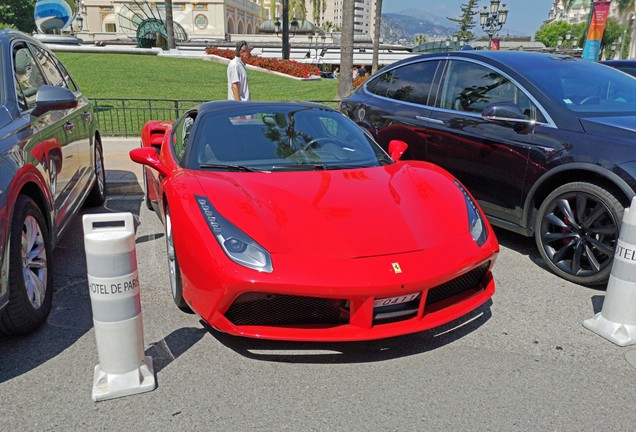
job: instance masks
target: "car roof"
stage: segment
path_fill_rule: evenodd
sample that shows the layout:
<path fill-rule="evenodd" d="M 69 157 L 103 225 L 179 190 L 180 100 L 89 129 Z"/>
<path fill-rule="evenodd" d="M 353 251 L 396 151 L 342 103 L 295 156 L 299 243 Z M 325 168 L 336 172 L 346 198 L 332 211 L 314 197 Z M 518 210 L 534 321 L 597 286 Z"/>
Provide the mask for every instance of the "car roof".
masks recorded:
<path fill-rule="evenodd" d="M 298 101 L 240 101 L 222 100 L 220 101 L 212 101 L 203 103 L 198 106 L 199 114 L 221 112 L 228 109 L 238 108 L 241 107 L 246 109 L 250 109 L 258 107 L 270 107 L 275 106 L 292 108 L 293 107 L 304 107 L 320 109 L 336 110 L 328 106 L 317 103 Z"/>
<path fill-rule="evenodd" d="M 477 60 L 493 64 L 507 65 L 513 68 L 525 65 L 530 62 L 534 65 L 540 66 L 542 64 L 546 64 L 557 59 L 567 59 L 579 61 L 589 61 L 578 58 L 560 54 L 537 52 L 522 51 L 500 50 L 461 50 L 457 51 L 452 51 L 441 53 L 428 53 L 404 59 L 389 66 L 397 66 L 419 60 L 431 58 L 461 58 Z"/>

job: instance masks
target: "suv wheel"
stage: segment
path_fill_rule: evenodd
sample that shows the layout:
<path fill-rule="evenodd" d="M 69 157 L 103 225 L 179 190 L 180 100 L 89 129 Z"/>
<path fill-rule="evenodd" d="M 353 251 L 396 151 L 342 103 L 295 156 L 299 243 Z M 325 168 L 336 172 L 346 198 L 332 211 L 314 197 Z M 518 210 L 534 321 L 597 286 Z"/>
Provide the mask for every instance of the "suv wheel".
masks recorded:
<path fill-rule="evenodd" d="M 9 301 L 5 309 L 0 315 L 0 333 L 9 334 L 24 334 L 32 331 L 43 323 L 51 310 L 52 296 L 52 284 L 50 267 L 51 247 L 47 226 L 39 208 L 32 199 L 24 195 L 20 195 L 15 204 L 11 226 L 9 252 L 9 284 L 10 288 Z"/>
<path fill-rule="evenodd" d="M 624 209 L 620 202 L 611 192 L 597 185 L 584 182 L 574 182 L 560 186 L 547 196 L 539 208 L 535 225 L 535 238 L 540 254 L 551 270 L 561 277 L 572 282 L 585 285 L 597 285 L 606 283 L 609 276 Z"/>

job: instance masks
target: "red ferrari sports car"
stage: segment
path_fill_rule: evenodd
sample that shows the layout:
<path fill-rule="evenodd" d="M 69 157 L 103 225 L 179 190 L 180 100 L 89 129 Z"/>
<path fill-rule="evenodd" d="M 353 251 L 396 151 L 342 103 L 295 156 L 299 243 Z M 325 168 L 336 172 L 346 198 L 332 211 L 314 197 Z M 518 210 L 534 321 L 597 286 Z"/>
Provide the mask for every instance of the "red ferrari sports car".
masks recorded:
<path fill-rule="evenodd" d="M 146 202 L 164 221 L 173 298 L 178 308 L 193 310 L 214 328 L 234 335 L 281 340 L 344 341 L 376 339 L 417 332 L 447 323 L 477 308 L 493 295 L 495 286 L 491 271 L 499 249 L 496 237 L 476 202 L 462 185 L 441 167 L 420 161 L 398 162 L 407 145 L 394 140 L 387 155 L 366 133 L 340 112 L 322 105 L 306 103 L 216 101 L 205 103 L 191 110 L 173 123 L 150 121 L 142 130 L 142 147 L 130 152 L 132 160 L 145 165 Z"/>

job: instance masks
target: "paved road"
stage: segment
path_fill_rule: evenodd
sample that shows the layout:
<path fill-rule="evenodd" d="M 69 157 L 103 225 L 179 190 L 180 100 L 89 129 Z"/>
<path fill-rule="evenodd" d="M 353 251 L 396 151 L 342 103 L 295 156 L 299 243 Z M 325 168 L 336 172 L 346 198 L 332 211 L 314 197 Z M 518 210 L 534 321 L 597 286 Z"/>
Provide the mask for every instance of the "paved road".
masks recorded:
<path fill-rule="evenodd" d="M 146 209 L 139 196 L 110 196 L 104 208 L 91 209 L 87 212 L 130 211 L 138 218 L 137 249 L 147 355 L 153 356 L 158 388 L 152 392 L 96 403 L 91 400 L 93 370 L 98 361 L 91 316 L 80 217 L 58 247 L 54 259 L 55 294 L 52 313 L 45 326 L 31 336 L 0 340 L 0 431 L 141 430 L 308 431 L 467 430 L 520 431 L 633 431 L 636 424 L 636 370 L 626 358 L 634 356 L 636 347 L 620 348 L 582 327 L 581 322 L 601 309 L 604 292 L 571 284 L 553 276 L 541 267 L 532 241 L 498 230 L 502 250 L 494 272 L 498 290 L 492 301 L 468 317 L 433 331 L 381 341 L 357 343 L 284 343 L 230 337 L 205 327 L 196 316 L 183 313 L 174 307 L 169 293 L 163 229 L 157 217 Z"/>

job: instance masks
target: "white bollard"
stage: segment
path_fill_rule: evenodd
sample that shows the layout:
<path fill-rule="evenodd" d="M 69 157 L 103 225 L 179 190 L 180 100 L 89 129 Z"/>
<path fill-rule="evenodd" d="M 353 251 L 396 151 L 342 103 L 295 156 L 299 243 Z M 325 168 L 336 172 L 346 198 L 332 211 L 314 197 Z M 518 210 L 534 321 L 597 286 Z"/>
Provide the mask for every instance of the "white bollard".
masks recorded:
<path fill-rule="evenodd" d="M 620 346 L 626 346 L 636 343 L 636 196 L 631 203 L 631 207 L 625 209 L 622 224 L 603 306 L 601 312 L 583 322 L 583 326 Z"/>
<path fill-rule="evenodd" d="M 144 355 L 143 331 L 133 217 L 131 213 L 112 213 L 83 215 L 84 239 L 89 287 L 99 362 L 94 371 L 92 400 L 99 401 L 155 390 L 156 384 L 151 357 Z"/>

